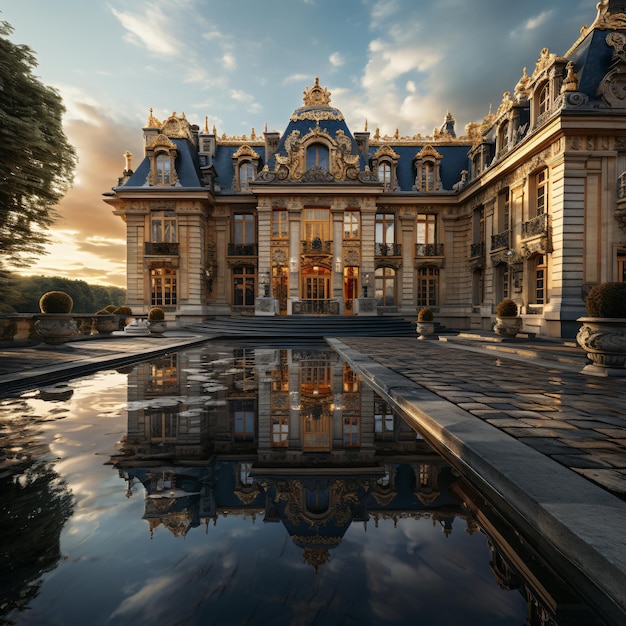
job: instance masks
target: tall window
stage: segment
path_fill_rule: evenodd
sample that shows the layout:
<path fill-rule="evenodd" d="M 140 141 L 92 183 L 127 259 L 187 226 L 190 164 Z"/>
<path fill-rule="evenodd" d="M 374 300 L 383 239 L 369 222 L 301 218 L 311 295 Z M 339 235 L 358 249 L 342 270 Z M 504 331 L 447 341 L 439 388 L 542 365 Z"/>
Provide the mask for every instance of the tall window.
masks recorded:
<path fill-rule="evenodd" d="M 234 437 L 235 441 L 253 441 L 255 434 L 255 401 L 252 399 L 236 399 L 230 401 L 231 414 L 233 418 L 234 426 Z"/>
<path fill-rule="evenodd" d="M 550 83 L 546 82 L 544 86 L 540 90 L 538 96 L 538 117 L 549 111 L 551 105 L 551 96 Z"/>
<path fill-rule="evenodd" d="M 421 166 L 421 190 L 425 192 L 430 191 L 435 191 L 435 164 L 431 161 L 424 161 Z"/>
<path fill-rule="evenodd" d="M 376 213 L 375 238 L 375 242 L 379 244 L 391 244 L 395 243 L 395 215 L 392 213 Z"/>
<path fill-rule="evenodd" d="M 243 214 L 235 214 L 233 222 L 234 224 L 234 243 L 238 245 L 254 244 L 256 240 L 255 225 L 255 220 L 254 215 L 245 213 Z"/>
<path fill-rule="evenodd" d="M 173 243 L 177 241 L 176 215 L 174 210 L 164 210 L 162 211 L 153 211 L 151 214 L 151 242 L 164 242 Z"/>
<path fill-rule="evenodd" d="M 530 217 L 542 215 L 548 212 L 548 172 L 546 168 L 537 173 L 535 177 L 535 215 Z"/>
<path fill-rule="evenodd" d="M 156 157 L 156 184 L 167 185 L 171 183 L 171 163 L 169 154 L 158 154 Z"/>
<path fill-rule="evenodd" d="M 360 211 L 356 210 L 349 210 L 344 213 L 344 240 L 358 240 L 360 237 Z"/>
<path fill-rule="evenodd" d="M 310 169 L 314 167 L 319 167 L 328 170 L 329 168 L 329 150 L 324 144 L 318 143 L 314 143 L 307 148 L 307 169 Z"/>
<path fill-rule="evenodd" d="M 148 415 L 150 438 L 151 442 L 162 441 L 175 440 L 177 436 L 178 413 L 164 410 L 158 410 Z"/>
<path fill-rule="evenodd" d="M 374 403 L 375 437 L 375 441 L 388 441 L 394 439 L 394 415 L 392 410 L 388 404 L 381 399 L 377 399 Z"/>
<path fill-rule="evenodd" d="M 379 181 L 383 184 L 383 188 L 386 192 L 391 189 L 391 167 L 390 162 L 384 161 L 378 164 L 378 177 Z"/>
<path fill-rule="evenodd" d="M 356 447 L 360 446 L 360 420 L 358 416 L 345 416 L 343 419 L 343 441 L 344 447 Z"/>
<path fill-rule="evenodd" d="M 255 292 L 256 274 L 254 266 L 243 266 L 233 268 L 233 306 L 252 306 L 255 302 Z"/>
<path fill-rule="evenodd" d="M 382 306 L 391 306 L 395 305 L 396 271 L 392 268 L 386 267 L 382 267 L 375 270 L 375 297 L 377 305 Z"/>
<path fill-rule="evenodd" d="M 417 302 L 417 307 L 434 306 L 438 305 L 439 277 L 439 269 L 436 267 L 423 267 L 418 269 Z"/>
<path fill-rule="evenodd" d="M 289 425 L 289 418 L 288 414 L 277 414 L 273 413 L 271 417 L 271 447 L 288 447 Z"/>
<path fill-rule="evenodd" d="M 418 214 L 417 219 L 416 243 L 421 244 L 432 244 L 436 243 L 436 215 L 422 214 Z"/>
<path fill-rule="evenodd" d="M 531 300 L 533 304 L 542 305 L 546 303 L 547 293 L 547 272 L 546 257 L 543 255 L 538 255 L 533 258 L 533 292 L 531 295 Z"/>
<path fill-rule="evenodd" d="M 496 275 L 496 294 L 498 301 L 510 297 L 510 293 L 511 275 L 509 267 L 507 264 L 501 264 L 497 266 Z"/>
<path fill-rule="evenodd" d="M 177 275 L 175 269 L 167 268 L 154 268 L 150 270 L 151 288 L 151 304 L 154 306 L 163 306 L 176 305 L 177 301 Z"/>
<path fill-rule="evenodd" d="M 272 239 L 279 240 L 288 239 L 288 210 L 276 209 L 272 211 L 271 224 L 271 233 Z"/>
<path fill-rule="evenodd" d="M 498 232 L 503 232 L 510 229 L 510 192 L 508 187 L 498 195 L 497 208 L 498 212 L 497 217 L 498 222 L 497 227 Z"/>
<path fill-rule="evenodd" d="M 504 151 L 508 148 L 509 142 L 509 123 L 510 122 L 506 121 L 501 124 L 498 135 L 499 151 Z"/>
<path fill-rule="evenodd" d="M 253 164 L 249 161 L 245 161 L 240 164 L 239 169 L 239 190 L 243 192 L 245 191 L 249 191 L 249 184 L 254 178 L 255 173 Z"/>
<path fill-rule="evenodd" d="M 473 272 L 472 279 L 472 302 L 474 306 L 478 306 L 482 304 L 484 300 L 484 274 L 482 270 L 478 270 Z"/>
<path fill-rule="evenodd" d="M 329 209 L 305 209 L 305 240 L 311 242 L 315 239 L 318 239 L 322 242 L 329 240 Z"/>

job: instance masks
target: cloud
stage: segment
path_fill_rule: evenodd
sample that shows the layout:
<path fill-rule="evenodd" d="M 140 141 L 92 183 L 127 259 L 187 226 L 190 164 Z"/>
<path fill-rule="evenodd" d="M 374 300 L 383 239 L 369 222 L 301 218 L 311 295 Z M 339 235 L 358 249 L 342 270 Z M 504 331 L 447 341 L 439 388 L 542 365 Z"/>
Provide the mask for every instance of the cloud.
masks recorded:
<path fill-rule="evenodd" d="M 142 45 L 152 54 L 162 57 L 175 57 L 183 54 L 185 46 L 171 35 L 168 26 L 171 22 L 158 5 L 151 4 L 143 14 L 119 11 L 111 7 L 113 14 L 127 31 L 126 40 L 136 45 Z"/>
<path fill-rule="evenodd" d="M 233 100 L 240 102 L 250 102 L 254 100 L 253 96 L 242 90 L 236 89 L 230 90 L 230 95 Z"/>
<path fill-rule="evenodd" d="M 342 66 L 345 62 L 342 56 L 339 52 L 335 52 L 330 55 L 329 60 L 332 65 L 337 68 Z"/>
<path fill-rule="evenodd" d="M 549 11 L 543 11 L 534 17 L 531 18 L 526 21 L 518 28 L 511 32 L 511 37 L 518 37 L 523 36 L 530 31 L 534 31 L 542 26 L 551 18 L 554 13 L 554 9 Z"/>
<path fill-rule="evenodd" d="M 223 65 L 225 69 L 230 71 L 236 68 L 237 64 L 235 56 L 232 53 L 228 52 L 223 55 L 222 60 Z"/>

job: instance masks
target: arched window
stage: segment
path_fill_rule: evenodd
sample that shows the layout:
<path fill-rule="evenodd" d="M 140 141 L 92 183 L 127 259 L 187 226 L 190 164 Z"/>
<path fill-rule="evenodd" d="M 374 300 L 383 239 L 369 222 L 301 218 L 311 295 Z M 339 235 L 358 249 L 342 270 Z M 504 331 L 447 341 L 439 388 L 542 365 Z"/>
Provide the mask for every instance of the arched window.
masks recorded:
<path fill-rule="evenodd" d="M 507 150 L 509 145 L 509 123 L 510 122 L 506 121 L 501 124 L 499 131 L 499 136 L 498 140 L 499 146 L 499 151 L 503 152 Z"/>
<path fill-rule="evenodd" d="M 240 164 L 239 169 L 239 190 L 243 192 L 249 191 L 249 184 L 254 178 L 255 174 L 253 164 L 249 161 L 245 161 Z"/>
<path fill-rule="evenodd" d="M 329 151 L 326 145 L 319 143 L 313 143 L 307 149 L 307 169 L 318 167 L 329 170 Z"/>
<path fill-rule="evenodd" d="M 382 267 L 375 270 L 375 298 L 378 306 L 395 306 L 396 275 L 396 272 L 393 268 L 387 267 Z"/>
<path fill-rule="evenodd" d="M 162 185 L 167 185 L 171 184 L 171 175 L 170 177 L 171 167 L 170 156 L 166 154 L 159 154 L 156 158 L 156 183 Z"/>
<path fill-rule="evenodd" d="M 549 110 L 551 106 L 551 96 L 550 83 L 546 82 L 540 89 L 538 93 L 538 116 L 541 116 Z"/>

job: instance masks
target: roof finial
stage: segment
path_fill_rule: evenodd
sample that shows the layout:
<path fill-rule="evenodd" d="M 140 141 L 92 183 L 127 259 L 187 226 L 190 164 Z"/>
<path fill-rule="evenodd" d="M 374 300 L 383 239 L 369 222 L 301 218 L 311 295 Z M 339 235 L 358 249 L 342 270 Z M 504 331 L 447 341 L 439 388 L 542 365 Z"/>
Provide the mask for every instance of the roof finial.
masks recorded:
<path fill-rule="evenodd" d="M 367 132 L 368 130 L 368 120 L 366 117 L 365 123 L 364 132 Z"/>
<path fill-rule="evenodd" d="M 208 123 L 208 116 L 205 116 L 205 124 L 203 132 L 206 134 L 210 133 L 209 132 Z"/>

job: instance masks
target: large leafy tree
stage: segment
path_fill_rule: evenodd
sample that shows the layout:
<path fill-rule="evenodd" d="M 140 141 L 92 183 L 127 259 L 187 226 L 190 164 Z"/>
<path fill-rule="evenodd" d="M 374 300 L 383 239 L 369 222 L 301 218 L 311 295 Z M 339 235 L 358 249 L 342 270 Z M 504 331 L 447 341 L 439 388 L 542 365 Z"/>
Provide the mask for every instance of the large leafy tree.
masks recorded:
<path fill-rule="evenodd" d="M 43 84 L 33 73 L 37 65 L 35 54 L 28 46 L 15 44 L 8 39 L 13 30 L 10 24 L 3 21 L 0 25 L 0 269 L 9 262 L 15 266 L 29 265 L 36 256 L 45 252 L 44 246 L 49 240 L 48 229 L 56 217 L 55 207 L 72 183 L 76 162 L 76 153 L 64 134 L 62 120 L 65 108 L 57 90 Z"/>

